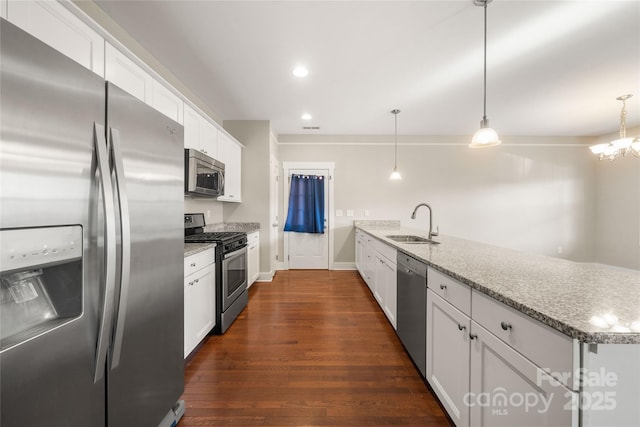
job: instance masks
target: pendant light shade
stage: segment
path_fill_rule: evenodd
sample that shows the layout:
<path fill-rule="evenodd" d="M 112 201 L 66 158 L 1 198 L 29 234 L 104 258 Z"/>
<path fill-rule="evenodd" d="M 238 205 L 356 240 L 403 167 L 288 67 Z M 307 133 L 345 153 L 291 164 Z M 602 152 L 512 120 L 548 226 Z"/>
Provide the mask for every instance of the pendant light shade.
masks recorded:
<path fill-rule="evenodd" d="M 471 142 L 470 147 L 475 148 L 495 146 L 500 144 L 501 142 L 496 131 L 488 126 L 488 121 L 483 120 L 481 123 L 481 128 L 474 134 Z"/>
<path fill-rule="evenodd" d="M 486 111 L 487 95 L 486 97 L 487 65 L 487 5 L 493 0 L 474 0 L 474 4 L 484 8 L 484 76 L 483 117 L 480 123 L 480 129 L 474 134 L 469 147 L 474 148 L 488 147 L 492 146 L 499 145 L 501 142 L 496 131 L 489 127 L 489 122 L 487 118 Z"/>
<path fill-rule="evenodd" d="M 395 121 L 394 144 L 394 168 L 389 178 L 391 180 L 401 180 L 402 178 L 401 174 L 397 169 L 397 116 L 400 112 L 399 108 L 390 111 L 395 117 L 394 121 Z"/>

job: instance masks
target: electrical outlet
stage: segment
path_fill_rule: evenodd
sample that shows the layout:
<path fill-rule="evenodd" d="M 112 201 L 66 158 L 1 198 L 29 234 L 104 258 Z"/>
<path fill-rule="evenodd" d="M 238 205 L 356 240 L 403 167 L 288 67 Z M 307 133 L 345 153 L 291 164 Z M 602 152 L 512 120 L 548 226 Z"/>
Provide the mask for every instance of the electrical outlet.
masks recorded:
<path fill-rule="evenodd" d="M 206 218 L 208 221 L 211 217 L 211 212 L 212 211 L 208 210 L 206 212 Z"/>
<path fill-rule="evenodd" d="M 336 217 L 342 217 L 344 214 L 343 210 L 341 209 L 336 209 L 335 214 Z"/>
<path fill-rule="evenodd" d="M 557 253 L 559 254 L 563 254 L 563 246 L 558 246 L 557 249 Z"/>
<path fill-rule="evenodd" d="M 368 209 L 365 209 L 364 212 L 364 216 L 367 217 L 371 214 L 370 213 Z"/>
<path fill-rule="evenodd" d="M 354 211 L 352 209 L 348 209 L 346 212 L 346 216 L 349 217 L 353 217 L 354 215 Z"/>

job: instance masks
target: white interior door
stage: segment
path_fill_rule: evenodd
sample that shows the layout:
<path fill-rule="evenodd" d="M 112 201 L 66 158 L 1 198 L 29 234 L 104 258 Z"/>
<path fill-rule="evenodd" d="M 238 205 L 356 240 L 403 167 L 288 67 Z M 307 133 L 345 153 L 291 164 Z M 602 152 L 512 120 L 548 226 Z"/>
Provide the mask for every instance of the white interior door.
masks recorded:
<path fill-rule="evenodd" d="M 329 178 L 330 174 L 328 169 L 289 169 L 288 174 L 288 179 L 286 187 L 286 200 L 288 205 L 290 186 L 290 178 L 292 174 L 315 175 L 324 177 L 324 190 L 325 194 L 324 201 L 325 233 L 311 233 L 285 232 L 288 239 L 289 261 L 289 269 L 329 269 L 329 234 L 328 230 L 329 210 Z"/>

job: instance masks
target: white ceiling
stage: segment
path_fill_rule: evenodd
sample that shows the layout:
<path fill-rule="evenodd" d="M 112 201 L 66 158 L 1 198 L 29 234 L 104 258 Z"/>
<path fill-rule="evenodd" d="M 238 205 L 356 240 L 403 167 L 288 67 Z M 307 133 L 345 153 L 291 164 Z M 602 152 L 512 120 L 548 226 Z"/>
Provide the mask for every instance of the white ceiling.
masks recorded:
<path fill-rule="evenodd" d="M 482 113 L 482 77 L 483 9 L 469 0 L 421 1 L 107 1 L 97 0 L 97 4 L 163 64 L 223 120 L 269 119 L 276 134 L 393 135 L 393 108 L 399 108 L 398 133 L 406 135 L 470 135 L 478 128 Z M 627 127 L 640 125 L 640 0 L 560 1 L 516 0 L 495 0 L 488 6 L 488 97 L 487 114 L 493 127 L 502 135 L 593 136 L 617 131 L 621 104 L 615 97 L 631 92 L 635 96 L 627 102 Z M 295 78 L 290 71 L 300 62 L 311 70 L 305 79 Z M 303 111 L 314 116 L 310 123 L 301 121 Z M 306 132 L 301 126 L 320 126 L 320 130 Z"/>

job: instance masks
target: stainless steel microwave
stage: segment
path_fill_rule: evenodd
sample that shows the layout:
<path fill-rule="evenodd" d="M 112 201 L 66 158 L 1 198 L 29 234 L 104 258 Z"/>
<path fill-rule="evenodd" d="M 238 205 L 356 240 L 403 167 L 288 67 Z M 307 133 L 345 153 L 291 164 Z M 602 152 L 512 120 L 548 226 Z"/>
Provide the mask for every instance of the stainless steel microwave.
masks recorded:
<path fill-rule="evenodd" d="M 197 150 L 191 149 L 185 149 L 184 153 L 185 161 L 185 195 L 201 197 L 210 197 L 214 198 L 223 195 L 224 191 L 224 186 L 225 164 Z"/>

